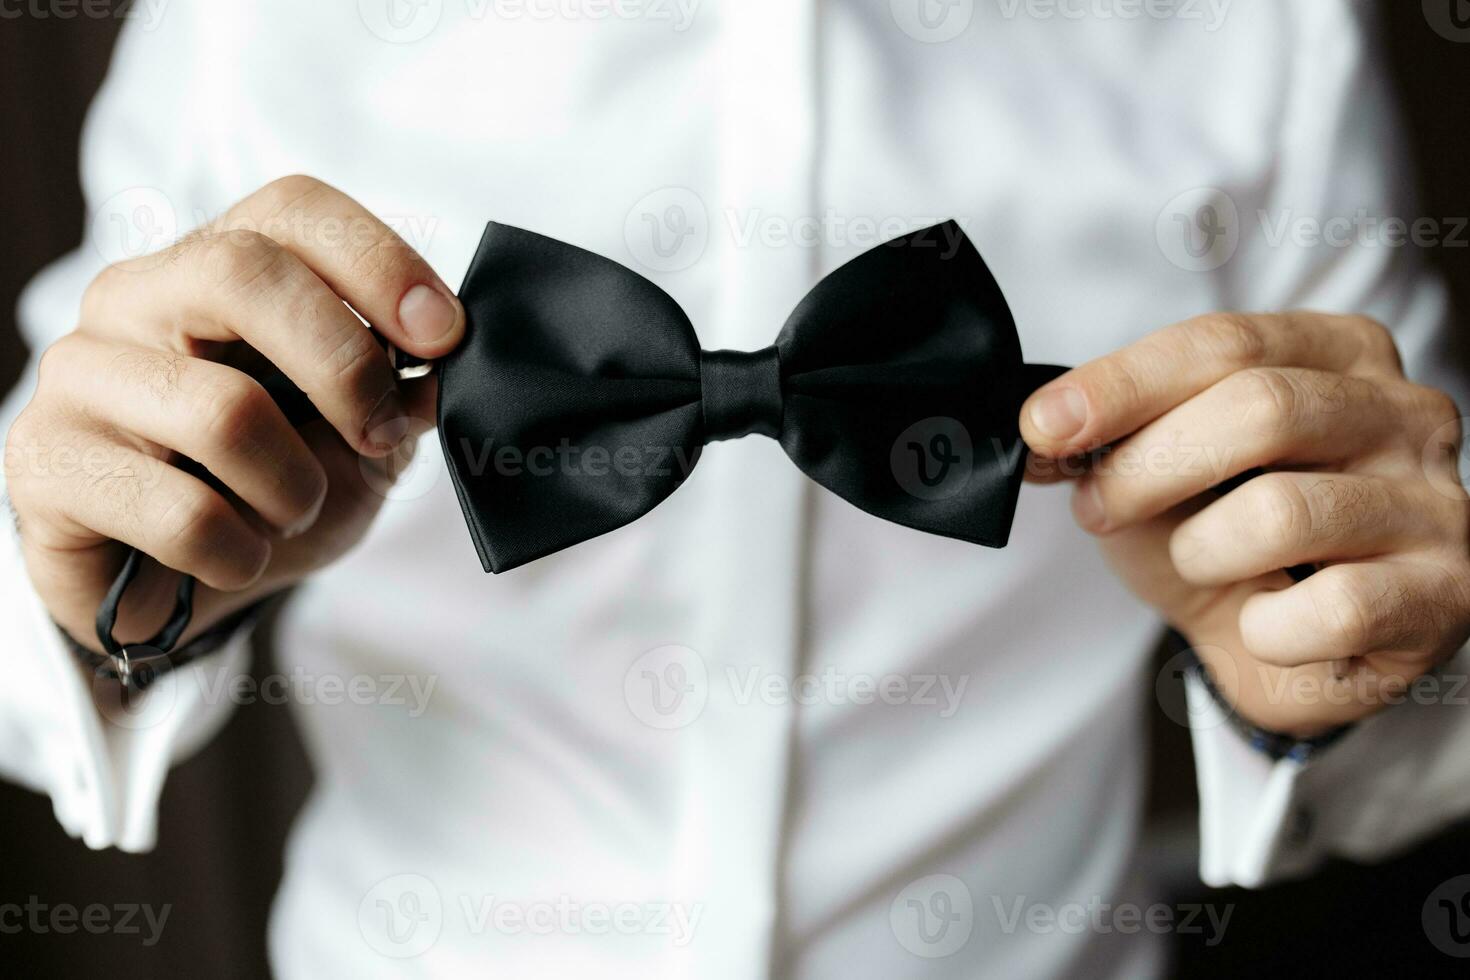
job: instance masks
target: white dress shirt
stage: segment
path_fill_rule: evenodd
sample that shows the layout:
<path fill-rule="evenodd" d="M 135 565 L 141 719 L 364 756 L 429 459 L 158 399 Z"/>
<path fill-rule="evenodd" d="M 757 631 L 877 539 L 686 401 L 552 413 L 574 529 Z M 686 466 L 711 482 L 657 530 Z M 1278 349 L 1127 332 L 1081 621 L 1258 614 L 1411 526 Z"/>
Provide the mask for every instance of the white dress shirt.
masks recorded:
<path fill-rule="evenodd" d="M 1162 939 L 1148 929 L 1080 928 L 1067 909 L 1151 899 L 1135 872 L 1145 765 L 1144 706 L 1156 689 L 1146 659 L 1162 625 L 1112 577 L 1058 488 L 1025 487 L 1008 549 L 990 550 L 885 524 L 810 483 L 767 438 L 711 446 L 686 486 L 634 525 L 498 577 L 482 574 L 432 432 L 360 547 L 301 585 L 279 625 L 280 684 L 254 695 L 289 699 L 318 778 L 292 834 L 268 943 L 281 977 L 447 975 L 740 978 L 1145 976 L 1159 969 Z M 984 254 L 1010 301 L 1028 360 L 1077 365 L 1179 319 L 1214 310 L 1302 308 L 1370 313 L 1395 327 L 1412 377 L 1465 394 L 1436 353 L 1444 296 L 1406 246 L 1314 244 L 1279 228 L 1357 214 L 1409 217 L 1394 125 L 1360 5 L 1344 0 L 1244 0 L 1176 5 L 1012 0 L 464 0 L 202 3 L 138 5 L 86 127 L 82 174 L 92 216 L 83 245 L 40 275 L 22 300 L 23 323 L 36 350 L 72 327 L 81 290 L 105 262 L 159 247 L 277 176 L 304 171 L 342 188 L 394 224 L 452 285 L 463 274 L 487 218 L 525 227 L 604 253 L 648 275 L 684 306 L 707 349 L 766 347 L 798 299 L 827 271 L 884 239 L 953 215 Z M 1248 885 L 1307 870 L 1330 852 L 1369 859 L 1401 847 L 1470 807 L 1470 722 L 1456 709 L 1406 703 L 1365 723 L 1313 763 L 1273 762 L 1247 745 L 1192 688 L 1205 880 Z M 0 772 L 51 796 L 64 828 L 91 847 L 153 848 L 157 800 L 170 763 L 204 743 L 240 698 L 246 639 L 163 680 L 129 713 L 101 712 L 28 583 L 9 532 L 0 565 L 8 683 L 0 686 Z M 29 369 L 2 423 L 28 398 Z"/>

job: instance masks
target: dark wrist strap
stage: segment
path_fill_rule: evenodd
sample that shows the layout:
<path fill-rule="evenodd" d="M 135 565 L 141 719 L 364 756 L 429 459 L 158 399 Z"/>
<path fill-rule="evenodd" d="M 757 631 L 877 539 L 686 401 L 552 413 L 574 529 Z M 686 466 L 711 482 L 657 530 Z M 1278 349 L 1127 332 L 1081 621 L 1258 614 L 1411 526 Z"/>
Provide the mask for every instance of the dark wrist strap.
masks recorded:
<path fill-rule="evenodd" d="M 1304 764 L 1353 729 L 1352 723 L 1344 724 L 1319 735 L 1303 738 L 1259 727 L 1242 718 L 1212 680 L 1208 670 L 1181 634 L 1171 628 L 1168 638 L 1170 654 L 1187 653 L 1191 661 L 1187 670 L 1198 678 L 1212 699 L 1220 708 L 1233 728 L 1255 749 L 1276 761 L 1288 759 Z"/>
<path fill-rule="evenodd" d="M 143 553 L 136 549 L 130 549 L 120 571 L 99 605 L 95 621 L 97 638 L 105 653 L 112 658 L 128 658 L 127 649 L 112 636 L 122 597 L 142 566 Z M 159 653 L 169 653 L 190 622 L 195 581 L 192 576 L 182 575 L 177 591 L 174 609 L 169 619 L 155 636 L 141 644 L 131 645 L 148 647 Z"/>

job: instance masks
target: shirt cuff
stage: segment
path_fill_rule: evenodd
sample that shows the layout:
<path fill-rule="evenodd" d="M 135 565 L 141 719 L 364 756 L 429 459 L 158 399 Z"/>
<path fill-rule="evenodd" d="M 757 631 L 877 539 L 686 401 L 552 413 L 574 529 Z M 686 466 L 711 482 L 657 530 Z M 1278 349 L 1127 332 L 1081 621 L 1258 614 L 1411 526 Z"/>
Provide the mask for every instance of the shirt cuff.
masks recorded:
<path fill-rule="evenodd" d="M 0 686 L 0 774 L 51 798 L 58 822 L 69 834 L 94 848 L 116 847 L 130 852 L 152 849 L 157 836 L 157 807 L 167 769 L 206 742 L 229 718 L 234 680 L 249 669 L 249 624 L 228 638 L 215 653 L 165 674 L 146 691 L 118 698 L 118 682 L 80 666 L 65 635 L 55 626 L 26 574 L 12 523 L 0 519 L 0 622 L 8 623 L 6 683 Z"/>
<path fill-rule="evenodd" d="M 1229 712 L 1192 671 L 1185 682 L 1200 801 L 1200 876 L 1207 885 L 1256 887 L 1309 873 L 1328 857 L 1337 856 L 1368 862 L 1391 856 L 1470 813 L 1470 686 L 1466 683 L 1470 657 L 1464 649 L 1443 668 L 1412 684 L 1402 703 L 1392 705 L 1347 729 L 1330 745 L 1299 759 L 1290 756 L 1274 759 L 1259 750 L 1231 722 Z"/>

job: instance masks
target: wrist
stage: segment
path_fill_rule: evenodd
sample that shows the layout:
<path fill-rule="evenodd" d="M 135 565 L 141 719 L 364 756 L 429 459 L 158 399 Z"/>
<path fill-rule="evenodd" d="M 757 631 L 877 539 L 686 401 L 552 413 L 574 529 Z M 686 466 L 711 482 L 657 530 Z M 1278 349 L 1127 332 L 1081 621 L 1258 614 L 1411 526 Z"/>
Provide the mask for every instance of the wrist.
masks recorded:
<path fill-rule="evenodd" d="M 1195 646 L 1181 634 L 1171 628 L 1168 643 L 1172 653 L 1188 653 L 1190 660 L 1187 669 L 1218 707 L 1227 721 L 1252 747 L 1275 760 L 1288 759 L 1305 762 L 1352 730 L 1353 722 L 1324 720 L 1317 711 L 1297 703 L 1282 704 L 1281 690 L 1268 691 L 1263 683 L 1244 681 L 1235 662 L 1227 660 L 1222 663 L 1220 648 Z M 1229 690 L 1220 682 L 1223 678 L 1230 682 Z"/>
<path fill-rule="evenodd" d="M 120 656 L 110 656 L 83 644 L 59 624 L 55 624 L 59 634 L 77 662 L 95 676 L 117 681 L 121 686 L 136 691 L 144 691 L 163 675 L 216 652 L 241 631 L 251 628 L 264 608 L 265 600 L 260 599 L 224 617 L 166 652 L 141 645 L 126 645 Z"/>

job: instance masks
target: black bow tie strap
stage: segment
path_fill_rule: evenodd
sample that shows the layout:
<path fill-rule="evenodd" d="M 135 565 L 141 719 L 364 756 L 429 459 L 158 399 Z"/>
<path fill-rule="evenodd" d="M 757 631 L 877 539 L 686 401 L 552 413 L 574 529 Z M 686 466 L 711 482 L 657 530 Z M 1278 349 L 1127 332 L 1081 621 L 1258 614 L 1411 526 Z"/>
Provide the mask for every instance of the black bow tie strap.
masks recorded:
<path fill-rule="evenodd" d="M 701 351 L 691 322 L 675 302 L 653 283 L 607 258 L 525 230 L 490 223 L 459 294 L 468 316 L 466 339 L 440 364 L 439 431 L 459 499 L 485 570 L 501 572 L 625 525 L 646 513 L 679 487 L 707 443 L 757 433 L 777 439 L 789 457 L 812 479 L 871 514 L 909 527 L 999 548 L 1006 543 L 1025 464 L 1017 423 L 1020 404 L 1031 391 L 1064 369 L 1024 364 L 1014 323 L 995 279 L 957 224 L 946 222 L 876 247 L 828 275 L 801 301 L 770 348 L 752 352 Z"/>

